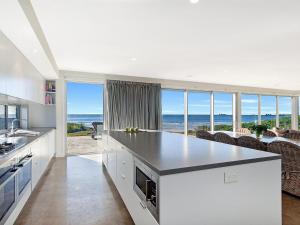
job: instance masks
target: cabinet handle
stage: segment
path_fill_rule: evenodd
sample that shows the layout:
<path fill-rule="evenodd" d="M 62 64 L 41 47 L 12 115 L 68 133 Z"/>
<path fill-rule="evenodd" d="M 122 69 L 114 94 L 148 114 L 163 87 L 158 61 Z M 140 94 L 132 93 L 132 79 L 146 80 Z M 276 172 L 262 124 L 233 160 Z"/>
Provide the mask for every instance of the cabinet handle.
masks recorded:
<path fill-rule="evenodd" d="M 140 206 L 145 210 L 147 208 L 145 204 L 142 202 L 140 202 Z"/>
<path fill-rule="evenodd" d="M 125 165 L 126 163 L 126 161 L 122 161 L 122 164 Z"/>
<path fill-rule="evenodd" d="M 121 177 L 124 179 L 126 179 L 126 176 L 122 174 Z"/>

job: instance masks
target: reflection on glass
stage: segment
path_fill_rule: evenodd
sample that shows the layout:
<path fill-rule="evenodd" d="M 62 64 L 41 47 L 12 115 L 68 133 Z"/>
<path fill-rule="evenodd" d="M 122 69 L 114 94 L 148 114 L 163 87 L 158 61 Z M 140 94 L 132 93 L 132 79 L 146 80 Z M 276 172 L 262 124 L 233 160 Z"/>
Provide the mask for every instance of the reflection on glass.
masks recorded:
<path fill-rule="evenodd" d="M 242 94 L 241 97 L 241 117 L 242 127 L 250 129 L 253 125 L 257 124 L 258 120 L 258 96 L 256 95 Z"/>
<path fill-rule="evenodd" d="M 291 97 L 280 96 L 281 97 L 278 97 L 279 116 L 279 127 L 282 129 L 291 129 L 291 121 L 292 101 Z"/>
<path fill-rule="evenodd" d="M 4 130 L 5 128 L 5 106 L 4 105 L 0 105 L 0 130 Z"/>
<path fill-rule="evenodd" d="M 198 130 L 210 130 L 210 93 L 193 92 L 189 92 L 188 95 L 188 134 L 193 135 L 195 135 L 195 131 Z"/>
<path fill-rule="evenodd" d="M 276 96 L 261 96 L 261 123 L 267 125 L 269 129 L 276 127 Z"/>
<path fill-rule="evenodd" d="M 162 90 L 162 126 L 163 130 L 169 131 L 173 132 L 184 133 L 184 91 L 182 90 L 171 90 L 165 89 L 167 90 Z"/>
<path fill-rule="evenodd" d="M 8 107 L 7 105 L 7 124 L 8 122 L 7 126 L 9 130 L 10 129 L 12 125 L 12 122 L 13 120 L 18 118 L 17 113 L 17 106 L 13 105 L 9 105 Z M 14 123 L 14 127 L 16 128 L 19 127 L 19 121 L 15 121 Z"/>
<path fill-rule="evenodd" d="M 230 93 L 214 93 L 214 122 L 215 128 L 214 126 L 215 131 L 223 130 L 224 131 L 232 131 L 233 129 L 233 122 L 232 103 L 232 99 L 233 95 Z"/>

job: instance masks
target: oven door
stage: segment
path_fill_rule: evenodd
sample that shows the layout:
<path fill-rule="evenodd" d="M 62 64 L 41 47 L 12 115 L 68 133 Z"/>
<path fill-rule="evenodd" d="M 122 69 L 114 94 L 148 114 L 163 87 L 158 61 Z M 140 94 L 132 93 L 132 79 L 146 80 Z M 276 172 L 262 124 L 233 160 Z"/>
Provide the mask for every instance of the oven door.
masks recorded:
<path fill-rule="evenodd" d="M 6 220 L 15 206 L 16 201 L 16 184 L 17 180 L 16 177 L 17 171 L 16 169 L 12 169 L 9 171 L 0 178 L 0 224 L 3 225 Z"/>
<path fill-rule="evenodd" d="M 30 157 L 26 157 L 22 160 L 20 162 L 18 165 L 19 169 L 20 167 L 18 174 L 18 195 L 21 195 L 22 193 L 30 182 L 31 182 L 32 174 L 32 162 L 31 155 Z"/>

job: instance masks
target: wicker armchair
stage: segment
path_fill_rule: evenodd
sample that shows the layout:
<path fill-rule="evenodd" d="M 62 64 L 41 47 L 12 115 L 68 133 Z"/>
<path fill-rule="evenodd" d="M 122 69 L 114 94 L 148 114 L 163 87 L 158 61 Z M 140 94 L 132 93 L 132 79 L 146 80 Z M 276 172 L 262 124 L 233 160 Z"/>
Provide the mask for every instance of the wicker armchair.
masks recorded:
<path fill-rule="evenodd" d="M 217 132 L 219 133 L 215 133 L 214 136 L 214 140 L 217 142 L 219 142 L 227 144 L 236 145 L 236 143 L 235 139 L 231 137 L 225 133 L 221 132 Z"/>
<path fill-rule="evenodd" d="M 247 128 L 240 128 L 236 130 L 236 132 L 244 134 L 251 134 L 251 131 Z"/>
<path fill-rule="evenodd" d="M 237 139 L 237 144 L 240 146 L 249 148 L 253 149 L 266 151 L 267 150 L 267 146 L 263 143 L 257 139 L 253 137 L 249 136 L 242 136 Z"/>
<path fill-rule="evenodd" d="M 289 142 L 281 141 L 276 141 L 269 144 L 268 145 L 268 151 L 282 155 L 282 190 L 289 193 L 297 196 L 300 197 L 300 148 L 299 146 Z"/>
<path fill-rule="evenodd" d="M 277 136 L 275 132 L 268 130 L 263 132 L 263 136 L 270 137 L 276 137 Z"/>
<path fill-rule="evenodd" d="M 283 135 L 282 136 L 282 137 L 292 139 L 300 139 L 300 133 L 296 132 L 292 132 L 290 133 L 286 133 Z"/>
<path fill-rule="evenodd" d="M 208 140 L 214 141 L 214 136 L 210 133 L 206 131 L 202 130 L 198 130 L 197 132 L 196 130 L 196 137 L 199 138 L 203 139 Z"/>

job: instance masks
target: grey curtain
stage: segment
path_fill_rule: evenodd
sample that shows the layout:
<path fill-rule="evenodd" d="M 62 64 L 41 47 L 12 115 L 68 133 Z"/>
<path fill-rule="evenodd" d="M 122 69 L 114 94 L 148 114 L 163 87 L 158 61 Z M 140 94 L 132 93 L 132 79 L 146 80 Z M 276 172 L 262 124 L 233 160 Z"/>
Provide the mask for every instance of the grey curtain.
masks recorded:
<path fill-rule="evenodd" d="M 127 127 L 137 127 L 143 129 L 160 129 L 161 117 L 161 85 L 159 84 L 132 82 L 123 81 L 107 80 L 106 86 L 107 94 L 106 98 L 107 98 L 108 129 L 123 129 Z"/>

